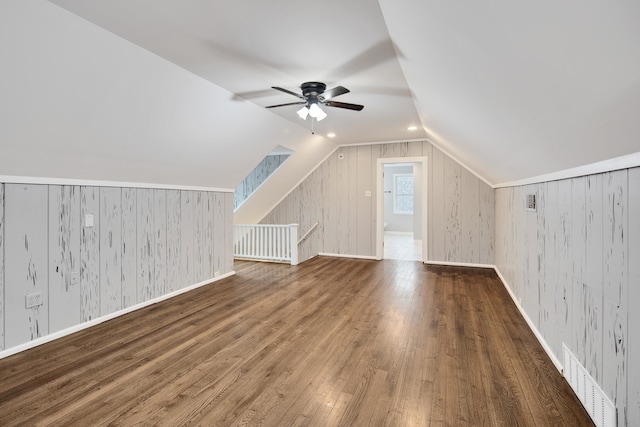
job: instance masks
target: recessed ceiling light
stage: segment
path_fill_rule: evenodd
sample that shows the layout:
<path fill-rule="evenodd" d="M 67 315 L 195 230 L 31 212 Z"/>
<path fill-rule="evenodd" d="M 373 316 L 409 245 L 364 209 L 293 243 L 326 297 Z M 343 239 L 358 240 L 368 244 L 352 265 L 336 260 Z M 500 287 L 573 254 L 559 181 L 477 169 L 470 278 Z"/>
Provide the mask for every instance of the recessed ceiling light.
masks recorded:
<path fill-rule="evenodd" d="M 327 137 L 332 138 L 333 138 L 337 135 L 334 133 L 329 133 L 328 132 Z"/>
<path fill-rule="evenodd" d="M 410 126 L 409 125 L 408 130 L 412 131 L 417 130 L 417 126 L 412 126 L 414 125 Z"/>

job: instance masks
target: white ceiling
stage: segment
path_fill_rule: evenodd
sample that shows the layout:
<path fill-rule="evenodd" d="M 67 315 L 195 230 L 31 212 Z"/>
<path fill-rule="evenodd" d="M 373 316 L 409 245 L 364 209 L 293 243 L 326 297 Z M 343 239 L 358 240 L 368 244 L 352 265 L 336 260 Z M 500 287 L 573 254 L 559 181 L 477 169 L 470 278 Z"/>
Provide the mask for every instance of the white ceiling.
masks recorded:
<path fill-rule="evenodd" d="M 306 81 L 325 81 L 328 89 L 338 85 L 346 86 L 352 92 L 334 100 L 366 105 L 362 112 L 333 108 L 325 108 L 329 117 L 313 126 L 318 134 L 335 133 L 337 143 L 358 143 L 424 137 L 422 129 L 412 132 L 406 129 L 411 125 L 421 125 L 377 2 L 369 0 L 323 1 L 318 7 L 309 1 L 291 0 L 263 1 L 211 0 L 182 2 L 173 0 L 105 1 L 53 0 L 58 4 L 86 19 L 135 43 L 232 92 L 229 102 L 237 102 L 241 97 L 262 106 L 300 101 L 293 96 L 271 89 L 274 85 L 300 93 L 299 85 Z M 288 106 L 269 111 L 310 130 L 310 119 L 305 123 L 295 113 L 299 106 Z"/>
<path fill-rule="evenodd" d="M 190 93 L 202 86 L 207 99 L 185 96 L 179 105 L 165 108 L 160 119 L 166 125 L 144 131 L 144 138 L 133 139 L 118 121 L 121 131 L 80 149 L 75 141 L 79 161 L 107 153 L 133 169 L 153 145 L 146 146 L 139 141 L 163 141 L 161 162 L 149 166 L 149 177 L 132 174 L 132 179 L 159 182 L 158 173 L 173 165 L 168 182 L 232 187 L 272 148 L 279 144 L 302 154 L 311 145 L 315 151 L 305 154 L 291 186 L 338 144 L 418 139 L 426 137 L 491 183 L 497 184 L 550 173 L 640 151 L 640 1 L 590 0 L 519 2 L 500 0 L 469 2 L 410 0 L 330 0 L 316 3 L 306 0 L 92 0 L 56 0 L 47 1 L 5 1 L 4 44 L 0 39 L 0 52 L 30 63 L 29 50 L 52 51 L 52 57 L 34 61 L 32 70 L 61 62 L 53 53 L 88 57 L 87 66 L 76 72 L 87 84 L 75 89 L 74 102 L 84 102 L 82 97 L 104 97 L 106 91 L 128 84 L 129 61 L 145 62 L 131 70 L 161 68 L 159 75 L 139 76 L 144 90 L 129 96 L 137 112 L 160 106 L 168 95 L 182 95 L 185 82 L 172 82 L 172 93 L 152 95 L 163 85 L 164 76 L 174 72 L 124 48 L 92 31 L 52 10 L 54 4 L 181 67 L 214 84 L 209 87 L 189 81 Z M 336 100 L 366 105 L 362 112 L 326 108 L 329 117 L 316 125 L 317 139 L 310 138 L 309 123 L 297 118 L 295 106 L 268 110 L 261 107 L 297 100 L 269 87 L 279 86 L 295 91 L 302 82 L 313 80 L 344 86 L 352 91 Z M 113 138 L 120 138 L 129 151 L 134 143 L 140 143 L 140 151 L 129 157 L 123 149 L 105 148 Z M 6 15 L 19 8 L 30 26 Z M 16 34 L 39 32 L 40 37 L 16 42 Z M 80 169 L 76 175 L 91 178 L 95 169 L 89 161 L 86 171 Z M 154 128 L 159 123 L 147 118 L 135 126 Z M 11 165 L 0 162 L 0 173 L 12 173 Z M 89 89 L 89 76 L 105 87 Z M 43 14 L 39 22 L 33 19 L 36 3 Z M 7 114 L 27 115 L 12 104 Z M 335 144 L 321 137 L 330 132 L 336 132 Z M 66 141 L 76 136 L 67 130 L 58 139 Z M 85 134 L 94 134 L 103 123 L 95 123 Z M 169 122 L 185 107 L 190 111 L 177 116 L 178 125 Z M 183 162 L 183 171 L 170 162 L 173 158 Z M 64 94 L 53 94 L 51 103 L 64 98 Z M 210 139 L 226 146 L 205 146 Z M 94 47 L 90 53 L 82 43 L 84 39 Z M 48 37 L 55 48 L 44 50 Z M 169 148 L 170 141 L 179 141 L 179 148 Z M 124 71 L 108 81 L 114 69 Z M 417 131 L 406 130 L 412 123 L 420 126 Z M 199 170 L 209 162 L 212 166 L 206 173 Z M 24 43 L 23 52 L 17 52 L 16 43 Z M 145 104 L 133 95 L 149 97 Z M 10 135 L 25 134 L 22 127 Z M 189 98 L 198 101 L 186 107 Z M 40 79 L 50 78 L 43 70 Z"/>
<path fill-rule="evenodd" d="M 517 2 L 506 0 L 473 2 L 400 0 L 381 0 L 382 10 L 392 38 L 402 53 L 399 57 L 423 124 L 436 141 L 493 183 L 513 181 L 558 171 L 640 151 L 640 3 L 636 0 L 608 1 L 588 0 Z"/>

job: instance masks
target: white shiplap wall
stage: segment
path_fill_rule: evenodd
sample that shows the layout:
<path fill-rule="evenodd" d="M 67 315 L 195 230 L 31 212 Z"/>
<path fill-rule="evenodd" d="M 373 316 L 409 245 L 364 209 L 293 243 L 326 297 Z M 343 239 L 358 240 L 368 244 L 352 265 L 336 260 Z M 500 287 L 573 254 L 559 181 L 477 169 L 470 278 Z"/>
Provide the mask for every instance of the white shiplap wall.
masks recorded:
<path fill-rule="evenodd" d="M 50 316 L 49 332 L 53 333 L 70 327 L 80 322 L 81 316 L 79 276 L 73 277 L 74 272 L 79 273 L 80 234 L 81 230 L 80 217 L 80 187 L 51 185 L 49 189 L 49 212 L 48 216 L 49 226 L 49 294 Z"/>
<path fill-rule="evenodd" d="M 4 261 L 4 193 L 4 183 L 0 183 L 0 350 L 4 350 L 5 346 L 4 320 L 5 312 L 3 303 L 4 299 L 4 278 L 5 274 Z"/>
<path fill-rule="evenodd" d="M 237 187 L 234 193 L 234 209 L 244 202 L 265 180 L 283 164 L 290 155 L 288 153 L 283 155 L 267 155 L 244 179 Z"/>
<path fill-rule="evenodd" d="M 122 188 L 121 193 L 122 205 L 121 211 L 122 219 L 122 233 L 121 237 L 122 245 L 122 253 L 121 251 L 122 263 L 121 275 L 122 281 L 122 296 L 123 308 L 131 307 L 137 303 L 137 213 L 136 188 Z"/>
<path fill-rule="evenodd" d="M 633 168 L 562 180 L 496 190 L 496 264 L 499 271 L 550 350 L 558 360 L 562 359 L 561 343 L 565 342 L 609 397 L 616 403 L 619 426 L 640 425 L 640 332 L 637 305 L 640 301 L 640 220 L 640 168 Z M 537 212 L 525 212 L 525 196 L 536 192 L 539 201 Z"/>
<path fill-rule="evenodd" d="M 628 345 L 627 349 L 629 363 L 627 371 L 627 380 L 628 388 L 627 403 L 628 407 L 627 416 L 630 426 L 632 421 L 640 425 L 640 363 L 637 362 L 640 358 L 640 311 L 637 307 L 640 302 L 640 219 L 640 173 L 640 168 L 629 169 L 628 208 L 629 228 L 628 232 L 629 252 L 629 266 L 628 311 Z"/>
<path fill-rule="evenodd" d="M 9 348 L 26 341 L 36 339 L 49 333 L 49 325 L 48 304 L 25 310 L 25 297 L 29 294 L 40 293 L 43 301 L 48 301 L 47 271 L 48 267 L 47 247 L 48 211 L 47 207 L 48 189 L 43 185 L 31 185 L 5 184 L 5 244 L 4 248 L 5 268 L 4 310 L 5 316 L 5 347 Z M 13 202 L 20 199 L 20 203 Z"/>
<path fill-rule="evenodd" d="M 427 142 L 415 141 L 400 143 L 378 144 L 341 147 L 328 158 L 264 218 L 263 223 L 299 223 L 301 235 L 318 222 L 319 226 L 300 247 L 300 260 L 305 260 L 321 252 L 357 256 L 375 256 L 376 232 L 376 182 L 377 158 L 428 157 L 428 220 L 429 260 L 478 264 L 493 264 L 494 193 L 492 188 L 477 178 L 458 163 Z M 372 197 L 365 197 L 365 191 L 371 191 Z"/>
<path fill-rule="evenodd" d="M 101 282 L 100 291 L 100 312 L 102 316 L 122 309 L 123 303 L 122 288 L 121 284 L 122 276 L 122 210 L 121 206 L 122 196 L 122 188 L 100 188 L 100 227 L 99 231 L 100 241 L 100 269 L 99 274 Z"/>
<path fill-rule="evenodd" d="M 129 307 L 214 278 L 214 271 L 221 275 L 232 272 L 233 263 L 231 242 L 233 201 L 232 193 L 136 188 L 0 183 L 0 350 L 7 350 L 101 317 L 109 316 Z M 33 308 L 25 308 L 25 296 L 36 292 L 41 292 L 43 304 Z M 94 227 L 85 227 L 85 215 L 93 215 Z"/>

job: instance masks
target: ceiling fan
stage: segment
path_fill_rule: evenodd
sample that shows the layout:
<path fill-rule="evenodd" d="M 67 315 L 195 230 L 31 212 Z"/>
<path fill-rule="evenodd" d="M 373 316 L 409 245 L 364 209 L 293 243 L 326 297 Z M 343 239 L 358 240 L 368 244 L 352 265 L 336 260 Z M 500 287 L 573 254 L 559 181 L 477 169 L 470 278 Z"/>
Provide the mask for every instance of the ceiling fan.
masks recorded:
<path fill-rule="evenodd" d="M 280 87 L 272 87 L 272 88 L 297 97 L 303 101 L 268 106 L 265 108 L 273 108 L 292 105 L 304 105 L 297 113 L 305 121 L 308 115 L 319 121 L 325 118 L 327 115 L 320 107 L 320 105 L 341 108 L 358 111 L 364 109 L 363 105 L 333 101 L 331 99 L 350 92 L 346 87 L 338 86 L 326 91 L 326 84 L 319 82 L 305 82 L 300 86 L 302 95 Z"/>

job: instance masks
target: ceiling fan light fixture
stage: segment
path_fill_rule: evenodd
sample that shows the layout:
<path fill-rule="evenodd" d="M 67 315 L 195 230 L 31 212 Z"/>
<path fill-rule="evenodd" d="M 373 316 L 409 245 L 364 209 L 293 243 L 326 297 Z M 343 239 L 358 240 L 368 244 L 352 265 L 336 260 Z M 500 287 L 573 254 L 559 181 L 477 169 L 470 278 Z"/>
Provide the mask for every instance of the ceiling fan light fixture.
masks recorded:
<path fill-rule="evenodd" d="M 314 118 L 318 121 L 320 121 L 327 117 L 327 114 L 316 104 L 318 103 L 313 103 L 309 108 L 309 115 Z"/>
<path fill-rule="evenodd" d="M 298 110 L 297 113 L 301 119 L 306 120 L 306 119 L 309 114 L 310 110 L 305 106 Z"/>

